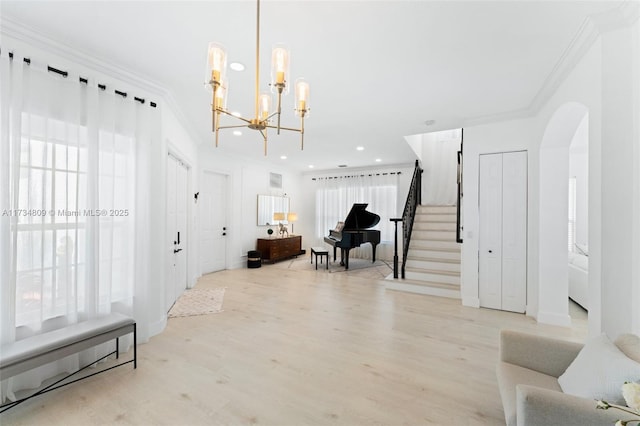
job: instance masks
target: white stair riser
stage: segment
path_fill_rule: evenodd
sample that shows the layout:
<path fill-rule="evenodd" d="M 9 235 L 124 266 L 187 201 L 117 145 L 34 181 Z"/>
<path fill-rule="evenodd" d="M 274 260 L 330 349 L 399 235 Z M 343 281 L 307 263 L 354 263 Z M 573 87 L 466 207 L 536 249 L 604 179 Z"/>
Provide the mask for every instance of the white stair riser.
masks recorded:
<path fill-rule="evenodd" d="M 456 223 L 457 219 L 455 214 L 427 214 L 429 215 L 421 214 L 416 214 L 414 222 L 427 222 L 431 221 L 442 222 L 447 222 Z"/>
<path fill-rule="evenodd" d="M 460 276 L 444 275 L 424 272 L 420 272 L 412 270 L 405 270 L 405 278 L 413 280 L 434 282 L 439 283 L 453 284 L 460 285 Z"/>
<path fill-rule="evenodd" d="M 413 227 L 413 231 L 420 230 L 435 230 L 454 231 L 455 233 L 456 227 L 456 222 L 414 222 Z"/>
<path fill-rule="evenodd" d="M 456 214 L 457 212 L 457 207 L 455 206 L 426 206 L 422 205 L 424 206 L 419 206 L 417 207 L 417 211 L 421 213 L 434 213 L 438 214 L 447 213 L 451 213 Z"/>
<path fill-rule="evenodd" d="M 407 283 L 406 283 L 401 280 L 395 280 L 384 285 L 387 289 L 427 295 L 451 298 L 457 299 L 461 299 L 461 294 L 459 290 L 449 289 L 444 289 L 436 287 L 432 287 Z"/>
<path fill-rule="evenodd" d="M 408 259 L 406 266 L 412 268 L 429 269 L 427 270 L 441 271 L 460 272 L 460 263 L 451 263 L 439 262 L 419 260 L 413 259 Z"/>
<path fill-rule="evenodd" d="M 421 240 L 430 240 L 428 239 L 451 241 L 455 241 L 456 237 L 455 231 L 426 231 L 413 229 L 411 237 L 413 241 L 414 238 Z"/>
<path fill-rule="evenodd" d="M 412 235 L 409 252 L 410 254 L 413 249 L 435 249 L 435 250 L 443 248 L 448 249 L 455 249 L 459 250 L 460 248 L 458 243 L 456 243 L 455 239 L 450 241 L 424 240 L 425 239 L 416 238 Z"/>
<path fill-rule="evenodd" d="M 461 255 L 459 250 L 455 252 L 448 251 L 428 250 L 411 247 L 409 253 L 412 258 L 421 259 L 436 259 L 455 260 L 459 262 L 461 258 Z"/>

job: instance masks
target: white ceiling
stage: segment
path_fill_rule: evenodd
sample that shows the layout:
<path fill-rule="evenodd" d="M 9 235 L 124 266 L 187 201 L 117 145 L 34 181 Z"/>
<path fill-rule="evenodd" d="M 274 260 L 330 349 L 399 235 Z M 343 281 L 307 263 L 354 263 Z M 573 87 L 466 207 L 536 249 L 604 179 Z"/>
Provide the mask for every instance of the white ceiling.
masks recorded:
<path fill-rule="evenodd" d="M 273 43 L 284 42 L 291 48 L 291 78 L 304 77 L 311 83 L 311 116 L 305 121 L 305 151 L 300 151 L 299 134 L 284 132 L 278 137 L 271 131 L 267 161 L 274 161 L 304 171 L 312 163 L 316 170 L 335 169 L 339 163 L 354 167 L 390 164 L 412 163 L 415 157 L 403 136 L 465 126 L 470 122 L 528 109 L 573 41 L 588 16 L 618 7 L 619 1 L 494 1 L 278 1 L 266 0 L 261 5 L 261 90 L 268 90 L 270 50 Z M 187 125 L 201 144 L 212 145 L 209 95 L 203 88 L 207 42 L 218 41 L 228 49 L 229 60 L 245 63 L 245 72 L 230 72 L 228 108 L 252 117 L 255 70 L 255 1 L 14 1 L 0 0 L 0 15 L 97 59 L 115 65 L 166 89 L 175 101 Z M 242 137 L 233 136 L 230 130 L 222 131 L 218 151 L 264 159 L 260 134 L 246 128 Z M 293 113 L 293 90 L 284 101 L 282 125 L 293 127 L 299 124 Z M 435 120 L 435 125 L 425 126 L 425 120 Z"/>

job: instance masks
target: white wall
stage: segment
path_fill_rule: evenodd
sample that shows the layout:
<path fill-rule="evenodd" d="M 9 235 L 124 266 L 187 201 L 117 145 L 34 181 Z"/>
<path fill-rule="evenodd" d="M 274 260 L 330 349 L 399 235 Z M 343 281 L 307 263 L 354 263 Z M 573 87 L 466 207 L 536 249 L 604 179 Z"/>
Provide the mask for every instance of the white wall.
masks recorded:
<path fill-rule="evenodd" d="M 266 238 L 268 226 L 257 226 L 257 198 L 258 194 L 279 195 L 285 195 L 290 198 L 290 210 L 298 214 L 298 221 L 294 224 L 295 235 L 302 235 L 302 247 L 307 247 L 307 235 L 312 235 L 313 223 L 312 210 L 304 203 L 303 188 L 299 174 L 265 160 L 264 162 L 249 160 L 224 154 L 213 145 L 205 143 L 199 147 L 200 171 L 209 171 L 228 175 L 229 197 L 227 208 L 228 222 L 227 257 L 227 269 L 246 267 L 247 252 L 256 248 L 256 238 Z M 270 173 L 277 173 L 282 175 L 283 189 L 271 188 L 269 183 Z M 198 192 L 197 187 L 194 192 Z"/>
<path fill-rule="evenodd" d="M 565 104 L 575 102 L 585 106 L 589 113 L 588 135 L 589 143 L 589 224 L 588 228 L 590 257 L 589 286 L 590 309 L 589 328 L 592 335 L 604 331 L 613 336 L 623 332 L 639 332 L 636 308 L 640 303 L 639 279 L 637 263 L 640 256 L 638 230 L 640 223 L 638 183 L 638 96 L 638 20 L 631 26 L 605 33 L 592 44 L 533 118 L 465 128 L 464 195 L 465 238 L 463 248 L 462 294 L 464 305 L 477 306 L 477 196 L 478 154 L 484 151 L 511 150 L 529 148 L 529 230 L 528 303 L 527 314 L 536 317 L 544 311 L 546 321 L 564 326 L 566 299 L 564 291 L 556 292 L 552 283 L 538 275 L 544 269 L 537 254 L 548 241 L 538 239 L 546 224 L 541 215 L 543 209 L 539 197 L 547 195 L 540 186 L 552 171 L 541 166 L 540 147 L 552 117 Z"/>
<path fill-rule="evenodd" d="M 478 199 L 479 156 L 483 154 L 503 152 L 528 150 L 529 179 L 528 184 L 529 197 L 528 206 L 528 229 L 529 237 L 536 234 L 537 224 L 537 172 L 538 156 L 536 140 L 537 127 L 535 121 L 531 119 L 523 119 L 465 128 L 463 194 L 464 192 L 463 211 L 464 223 L 463 242 L 461 252 L 461 289 L 462 303 L 466 306 L 479 306 L 478 283 L 478 250 L 479 222 Z M 537 282 L 536 270 L 530 266 L 537 263 L 537 242 L 535 238 L 528 237 L 527 246 L 527 256 L 529 267 L 527 273 L 527 282 Z M 537 298 L 537 286 L 528 285 L 527 304 L 534 302 Z M 532 315 L 536 311 L 535 307 L 527 306 L 527 314 Z"/>
<path fill-rule="evenodd" d="M 588 246 L 588 160 L 589 155 L 588 150 L 588 115 L 585 115 L 574 136 L 569 149 L 569 176 L 575 178 L 576 182 L 576 229 L 575 236 L 576 244 L 583 246 Z"/>

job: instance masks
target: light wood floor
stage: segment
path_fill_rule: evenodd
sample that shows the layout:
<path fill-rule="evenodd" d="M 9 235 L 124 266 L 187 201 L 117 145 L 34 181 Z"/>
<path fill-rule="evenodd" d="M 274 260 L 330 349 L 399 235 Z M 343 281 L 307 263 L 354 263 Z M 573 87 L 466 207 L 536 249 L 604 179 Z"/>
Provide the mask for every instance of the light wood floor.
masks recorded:
<path fill-rule="evenodd" d="M 280 264 L 251 269 L 225 271 L 204 276 L 197 287 L 227 287 L 222 314 L 170 319 L 165 331 L 139 347 L 138 370 L 122 367 L 39 397 L 0 416 L 0 424 L 89 425 L 93 424 L 242 425 L 494 425 L 505 424 L 495 376 L 498 347 L 498 333 L 501 328 L 511 328 L 583 342 L 586 335 L 586 319 L 575 320 L 573 329 L 539 325 L 525 315 L 461 306 L 461 301 L 385 290 L 383 283 L 363 273 L 328 273 L 323 270 L 295 270 Z"/>

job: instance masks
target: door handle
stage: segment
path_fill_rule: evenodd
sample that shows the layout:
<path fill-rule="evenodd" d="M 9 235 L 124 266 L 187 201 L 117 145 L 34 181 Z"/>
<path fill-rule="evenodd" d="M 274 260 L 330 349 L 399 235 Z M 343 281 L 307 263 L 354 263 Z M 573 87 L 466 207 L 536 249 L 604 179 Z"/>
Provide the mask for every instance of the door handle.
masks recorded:
<path fill-rule="evenodd" d="M 225 236 L 226 236 L 226 232 L 223 232 L 222 235 Z"/>
<path fill-rule="evenodd" d="M 492 250 L 488 250 L 489 253 L 492 253 Z"/>
<path fill-rule="evenodd" d="M 179 252 L 183 250 L 181 249 L 174 249 L 174 254 Z"/>
<path fill-rule="evenodd" d="M 177 232 L 177 244 L 180 244 L 180 232 Z"/>

